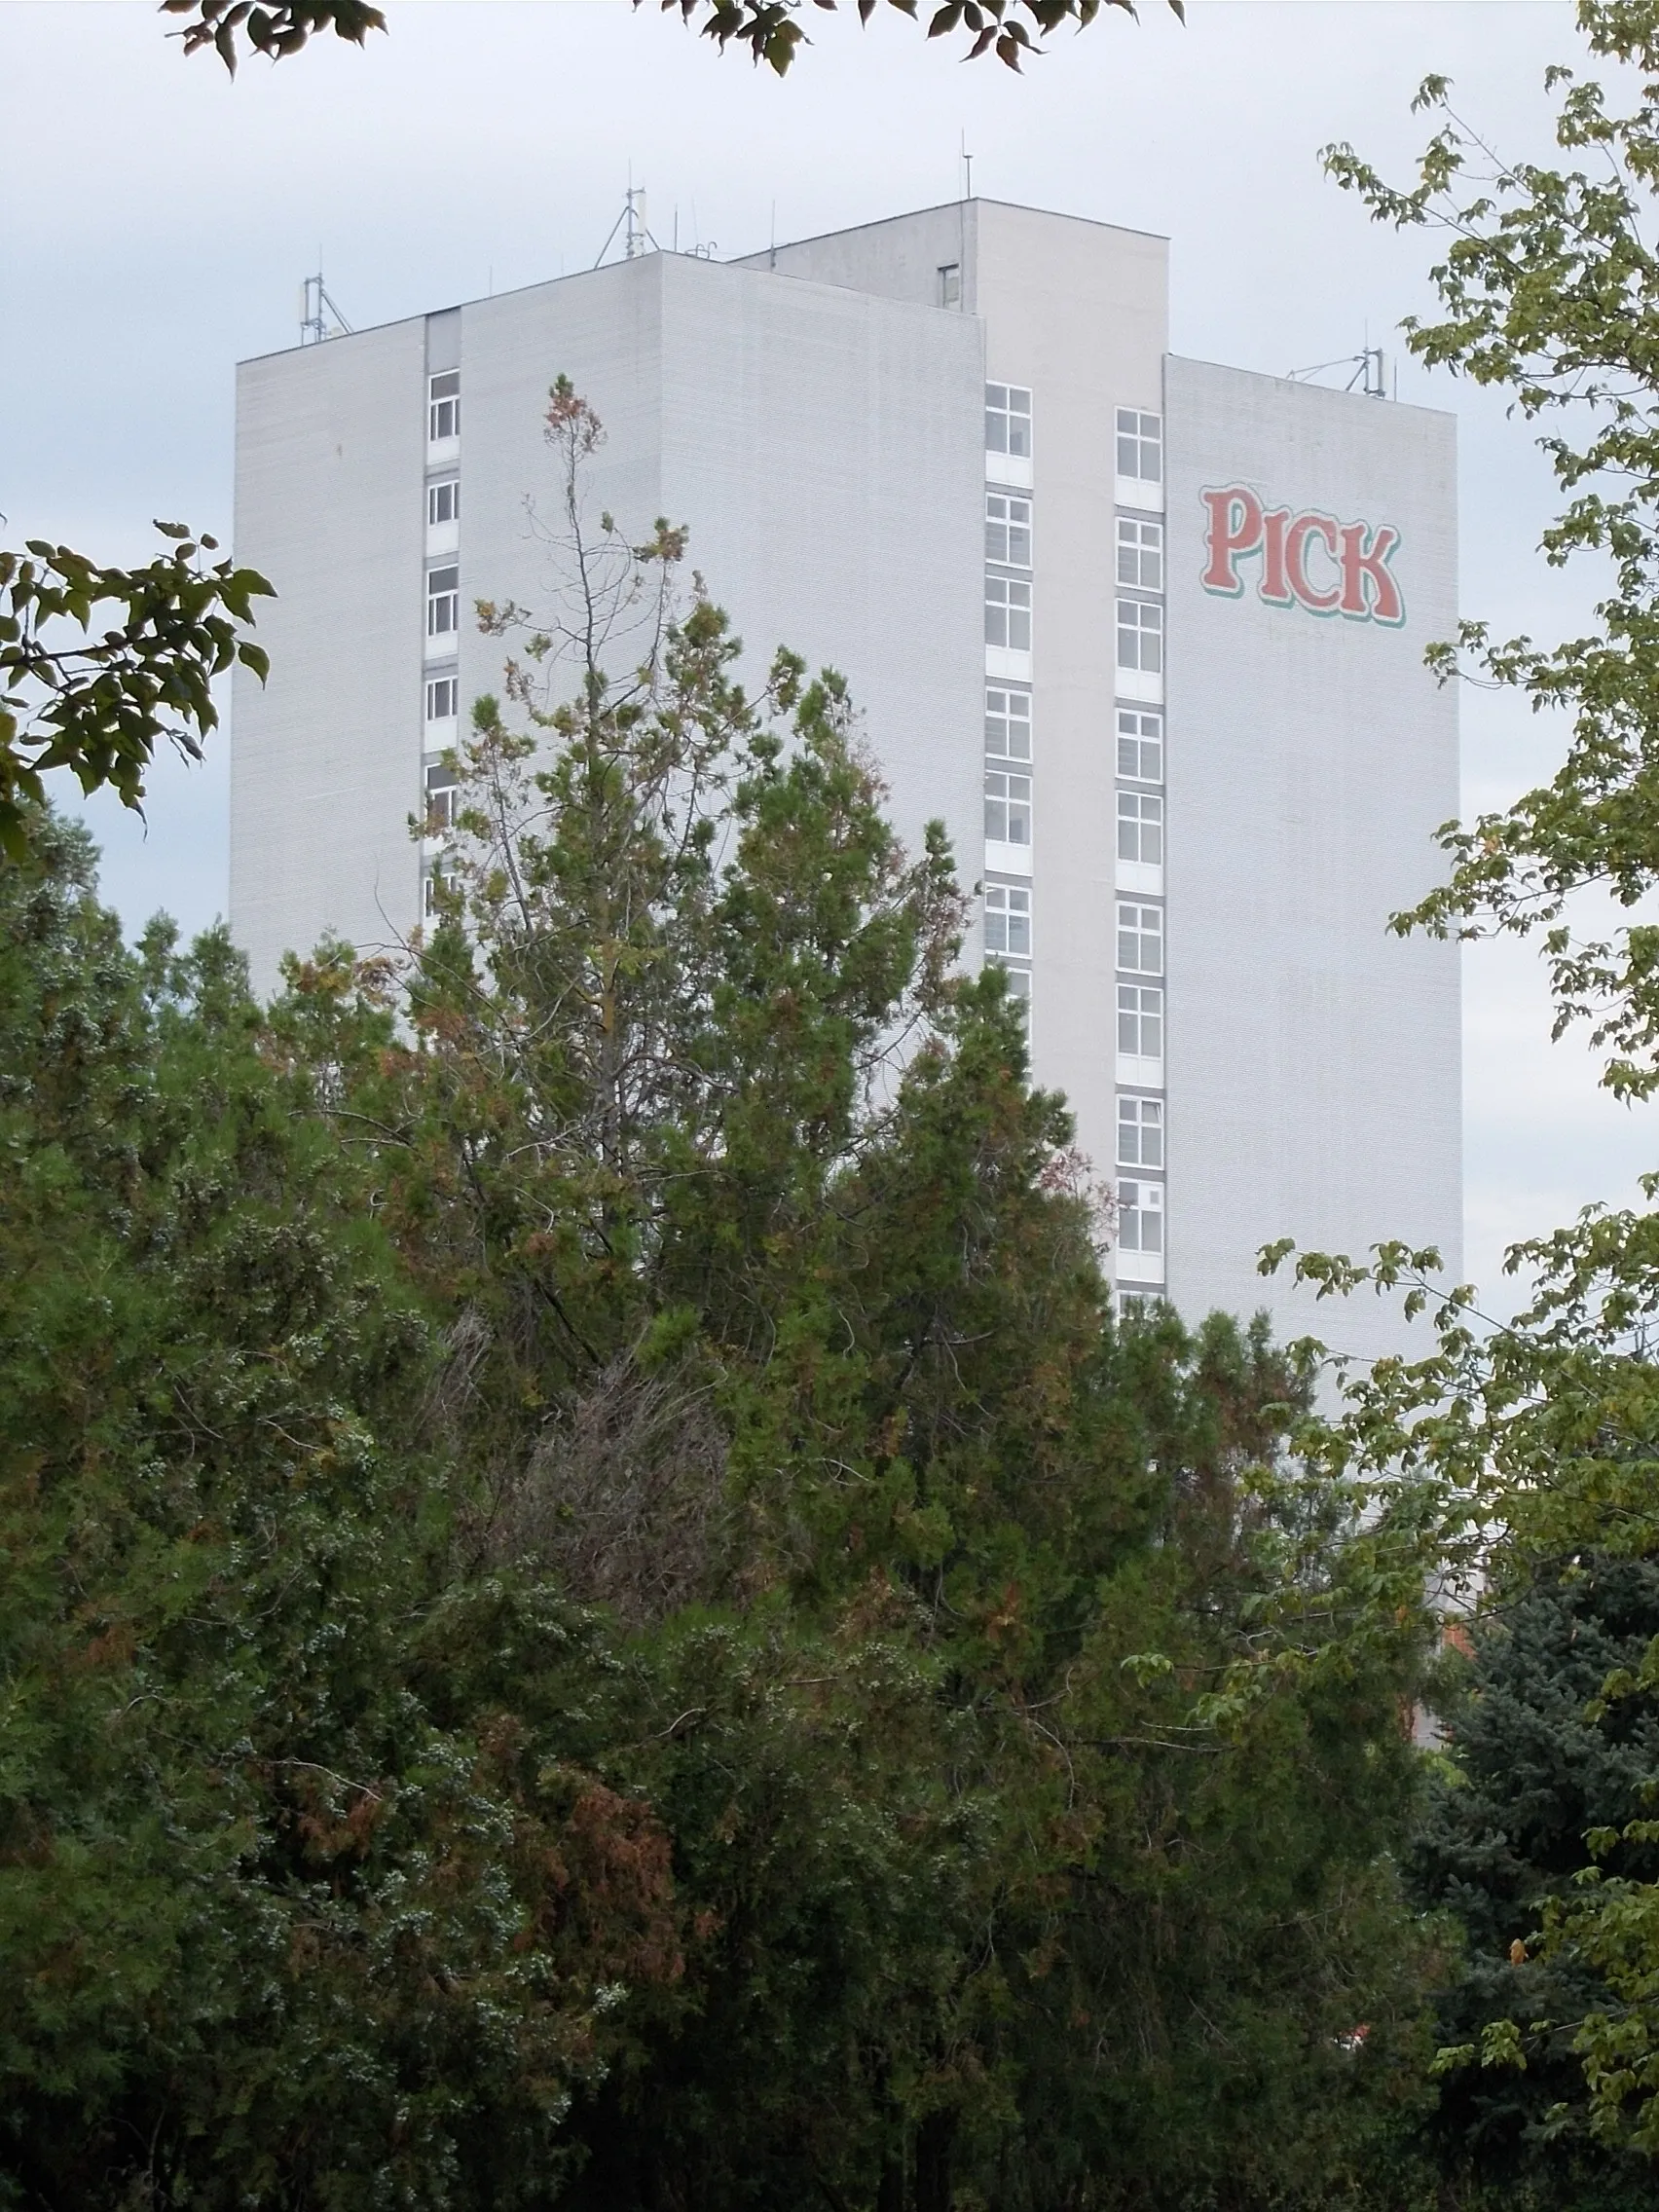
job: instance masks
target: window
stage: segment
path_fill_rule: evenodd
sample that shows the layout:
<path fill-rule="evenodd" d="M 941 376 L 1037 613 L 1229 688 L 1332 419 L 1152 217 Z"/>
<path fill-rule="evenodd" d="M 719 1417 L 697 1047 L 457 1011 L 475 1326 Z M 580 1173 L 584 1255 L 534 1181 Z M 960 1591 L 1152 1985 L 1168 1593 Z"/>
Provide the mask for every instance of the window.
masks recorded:
<path fill-rule="evenodd" d="M 1163 991 L 1159 987 L 1120 983 L 1118 987 L 1118 1051 L 1124 1055 L 1157 1061 L 1162 1058 Z"/>
<path fill-rule="evenodd" d="M 1117 475 L 1146 482 L 1159 483 L 1162 481 L 1161 419 L 1158 415 L 1121 408 L 1117 412 Z"/>
<path fill-rule="evenodd" d="M 1009 998 L 1024 1002 L 1028 1007 L 1031 995 L 1031 975 L 1027 969 L 1005 966 L 1003 971 L 1006 978 Z"/>
<path fill-rule="evenodd" d="M 988 562 L 1027 569 L 1032 566 L 1031 499 L 1000 493 L 988 492 L 986 496 L 986 558 Z"/>
<path fill-rule="evenodd" d="M 1158 783 L 1162 782 L 1162 718 L 1158 715 L 1120 710 L 1117 716 L 1117 773 L 1122 777 L 1141 782 Z"/>
<path fill-rule="evenodd" d="M 985 692 L 985 750 L 987 755 L 1026 761 L 1032 760 L 1031 720 L 1031 696 L 1028 692 L 988 685 Z"/>
<path fill-rule="evenodd" d="M 1029 581 L 988 573 L 985 579 L 985 642 L 987 645 L 1025 652 L 1031 649 L 1032 624 L 1031 616 L 1032 589 Z"/>
<path fill-rule="evenodd" d="M 1120 585 L 1157 592 L 1163 589 L 1163 529 L 1161 524 L 1120 518 L 1117 524 L 1117 577 Z"/>
<path fill-rule="evenodd" d="M 453 566 L 430 571 L 427 574 L 427 608 L 426 631 L 428 638 L 453 635 L 459 631 L 459 569 Z"/>
<path fill-rule="evenodd" d="M 1118 1305 L 1121 1314 L 1138 1320 L 1150 1320 L 1162 1303 L 1161 1293 L 1121 1289 L 1118 1293 Z"/>
<path fill-rule="evenodd" d="M 1149 602 L 1120 599 L 1117 604 L 1118 667 L 1156 674 L 1162 670 L 1163 611 L 1161 606 Z"/>
<path fill-rule="evenodd" d="M 947 308 L 959 305 L 961 298 L 961 272 L 959 264 L 940 265 L 938 270 L 940 305 Z"/>
<path fill-rule="evenodd" d="M 460 509 L 460 479 L 451 478 L 429 485 L 427 489 L 427 523 L 433 527 L 458 521 Z"/>
<path fill-rule="evenodd" d="M 1120 901 L 1118 907 L 1118 970 L 1130 974 L 1161 975 L 1162 971 L 1162 910 L 1159 906 Z"/>
<path fill-rule="evenodd" d="M 437 899 L 441 876 L 437 868 L 433 867 L 425 873 L 423 879 L 423 913 L 424 919 L 430 920 L 438 913 Z"/>
<path fill-rule="evenodd" d="M 1118 858 L 1122 861 L 1154 866 L 1162 866 L 1162 799 L 1155 795 L 1119 792 L 1117 801 L 1118 823 Z M 1136 888 L 1154 888 L 1137 879 L 1130 879 Z"/>
<path fill-rule="evenodd" d="M 1160 1254 L 1163 1251 L 1163 1185 L 1137 1180 L 1122 1179 L 1117 1186 L 1118 1213 L 1118 1245 L 1122 1251 Z"/>
<path fill-rule="evenodd" d="M 454 828 L 459 798 L 459 787 L 457 773 L 453 767 L 443 763 L 437 763 L 427 767 L 425 774 L 428 834 L 446 834 Z"/>
<path fill-rule="evenodd" d="M 1030 890 L 1008 885 L 986 884 L 983 895 L 985 944 L 987 952 L 1030 958 L 1032 947 L 1031 896 Z"/>
<path fill-rule="evenodd" d="M 460 435 L 460 372 L 451 370 L 433 376 L 428 379 L 428 439 L 434 444 Z"/>
<path fill-rule="evenodd" d="M 1032 455 L 1032 414 L 1030 389 L 987 383 L 985 389 L 985 445 L 989 452 L 1028 458 Z"/>
<path fill-rule="evenodd" d="M 1161 1170 L 1163 1166 L 1163 1104 L 1161 1100 L 1122 1095 L 1118 1098 L 1118 1162 L 1126 1166 Z"/>
<path fill-rule="evenodd" d="M 1009 844 L 1030 845 L 1031 840 L 1031 779 L 1024 775 L 1007 773 L 988 767 L 985 774 L 985 836 L 988 841 Z"/>
<path fill-rule="evenodd" d="M 428 721 L 455 719 L 459 711 L 459 682 L 457 678 L 450 677 L 429 681 L 426 685 L 426 718 Z"/>

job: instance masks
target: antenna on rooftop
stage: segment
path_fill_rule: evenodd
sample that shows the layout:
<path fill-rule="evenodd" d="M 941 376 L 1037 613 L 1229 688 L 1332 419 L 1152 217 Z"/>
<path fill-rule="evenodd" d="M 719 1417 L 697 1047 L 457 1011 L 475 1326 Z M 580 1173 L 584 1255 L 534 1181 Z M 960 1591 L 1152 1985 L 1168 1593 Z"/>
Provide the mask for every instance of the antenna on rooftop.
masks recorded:
<path fill-rule="evenodd" d="M 327 290 L 320 268 L 316 275 L 304 279 L 302 296 L 301 344 L 316 344 L 339 335 L 351 334 L 352 328 Z"/>
<path fill-rule="evenodd" d="M 1346 368 L 1351 372 L 1343 388 L 1347 391 L 1360 390 L 1367 396 L 1384 400 L 1388 395 L 1382 348 L 1366 345 L 1359 352 L 1289 372 L 1286 381 L 1299 382 L 1310 381 L 1331 371 Z"/>
<path fill-rule="evenodd" d="M 649 230 L 646 221 L 646 197 L 645 187 L 633 185 L 630 168 L 623 208 L 617 216 L 594 265 L 596 269 L 603 265 L 619 232 L 623 232 L 624 259 L 631 260 L 649 252 L 660 252 L 661 248 Z"/>
<path fill-rule="evenodd" d="M 974 157 L 966 145 L 965 128 L 960 134 L 959 155 L 964 174 L 964 185 L 963 198 L 970 201 L 973 197 L 972 180 L 972 166 Z"/>

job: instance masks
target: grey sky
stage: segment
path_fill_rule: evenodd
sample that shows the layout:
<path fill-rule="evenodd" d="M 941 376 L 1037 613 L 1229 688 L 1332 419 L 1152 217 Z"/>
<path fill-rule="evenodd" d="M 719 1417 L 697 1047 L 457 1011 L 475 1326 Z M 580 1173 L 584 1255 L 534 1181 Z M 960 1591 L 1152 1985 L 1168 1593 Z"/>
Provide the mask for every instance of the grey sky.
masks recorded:
<path fill-rule="evenodd" d="M 8 540 L 51 535 L 114 559 L 143 555 L 157 514 L 229 535 L 234 361 L 295 342 L 301 278 L 321 264 L 341 308 L 359 327 L 593 263 L 630 174 L 647 187 L 652 230 L 732 253 L 958 196 L 965 132 L 976 191 L 1169 234 L 1176 350 L 1278 374 L 1382 340 L 1398 362 L 1399 393 L 1461 416 L 1464 610 L 1549 636 L 1579 626 L 1595 581 L 1547 571 L 1534 551 L 1550 490 L 1527 431 L 1488 399 L 1399 358 L 1391 328 L 1426 299 L 1427 240 L 1378 231 L 1319 174 L 1317 148 L 1343 138 L 1398 172 L 1425 134 L 1408 100 L 1431 68 L 1456 78 L 1459 107 L 1507 149 L 1544 153 L 1544 64 L 1577 57 L 1569 8 L 1545 0 L 1192 0 L 1185 30 L 1154 0 L 1136 22 L 1113 10 L 1016 78 L 989 60 L 968 66 L 889 9 L 862 34 L 854 18 L 812 14 L 813 44 L 783 83 L 685 32 L 678 17 L 610 0 L 387 0 L 392 31 L 360 54 L 326 40 L 279 68 L 247 64 L 233 85 L 208 55 L 186 62 L 148 0 L 0 0 L 7 219 L 0 241 L 0 498 Z M 1647 1111 L 1626 1112 L 1600 1094 L 1581 1048 L 1548 1045 L 1546 1005 L 1530 952 L 1482 947 L 1465 968 L 1469 1270 L 1496 1296 L 1500 1249 L 1596 1198 L 1624 1202 L 1654 1157 Z M 158 773 L 147 832 L 101 800 L 89 810 L 106 848 L 105 890 L 130 926 L 159 905 L 198 927 L 225 903 L 226 746 L 202 770 Z M 1516 706 L 1470 697 L 1464 719 L 1466 805 L 1496 804 L 1550 766 L 1553 735 Z"/>

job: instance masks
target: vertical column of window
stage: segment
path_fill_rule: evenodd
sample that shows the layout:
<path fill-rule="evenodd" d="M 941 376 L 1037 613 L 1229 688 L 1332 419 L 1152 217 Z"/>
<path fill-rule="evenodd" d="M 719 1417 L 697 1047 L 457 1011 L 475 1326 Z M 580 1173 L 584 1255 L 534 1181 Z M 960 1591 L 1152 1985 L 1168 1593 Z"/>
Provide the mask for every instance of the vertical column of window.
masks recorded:
<path fill-rule="evenodd" d="M 433 916 L 445 850 L 454 828 L 458 795 L 455 749 L 459 740 L 461 592 L 461 375 L 457 368 L 429 374 L 426 381 L 426 463 L 424 485 L 424 676 L 422 738 L 422 805 L 424 817 L 422 906 L 424 919 Z"/>
<path fill-rule="evenodd" d="M 984 632 L 986 682 L 984 696 L 984 860 L 983 925 L 985 955 L 1003 966 L 1013 993 L 1030 1002 L 1033 948 L 1033 597 L 1032 403 L 1029 388 L 989 383 L 985 387 Z"/>
<path fill-rule="evenodd" d="M 987 676 L 1028 683 L 1032 676 L 1033 628 L 1032 500 L 1028 495 L 987 489 L 985 496 L 984 636 Z"/>
<path fill-rule="evenodd" d="M 1162 522 L 1153 519 L 1120 514 L 1116 521 L 1115 609 L 1117 690 L 1119 697 L 1161 704 L 1164 681 L 1164 557 Z"/>
<path fill-rule="evenodd" d="M 985 837 L 984 935 L 986 955 L 999 961 L 1009 975 L 1011 990 L 1029 1001 L 1032 949 L 1032 701 L 1029 689 L 987 683 L 985 687 L 984 737 L 984 814 Z"/>
<path fill-rule="evenodd" d="M 1164 914 L 1162 904 L 1119 897 L 1116 909 L 1116 955 L 1118 1007 L 1117 1183 L 1116 1276 L 1120 1284 L 1161 1285 L 1164 1279 L 1164 1187 L 1166 1104 L 1161 1092 L 1163 1033 Z"/>
<path fill-rule="evenodd" d="M 1114 652 L 1116 675 L 1115 741 L 1117 1038 L 1116 1049 L 1117 1277 L 1122 1301 L 1154 1298 L 1165 1280 L 1165 1174 L 1167 1156 L 1167 1104 L 1164 1082 L 1165 798 L 1164 771 L 1165 580 L 1163 439 L 1161 417 L 1142 410 L 1119 408 L 1115 418 L 1116 470 Z"/>

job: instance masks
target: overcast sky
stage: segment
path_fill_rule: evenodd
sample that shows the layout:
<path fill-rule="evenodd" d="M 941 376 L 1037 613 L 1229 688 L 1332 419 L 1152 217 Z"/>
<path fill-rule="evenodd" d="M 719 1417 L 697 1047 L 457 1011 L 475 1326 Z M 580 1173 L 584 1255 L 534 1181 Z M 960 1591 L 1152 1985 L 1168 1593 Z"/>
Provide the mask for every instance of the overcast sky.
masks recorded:
<path fill-rule="evenodd" d="M 301 278 L 320 266 L 344 313 L 360 327 L 593 264 L 631 175 L 646 187 L 652 230 L 731 254 L 959 196 L 965 137 L 977 192 L 1169 235 L 1175 350 L 1278 375 L 1381 341 L 1398 363 L 1399 397 L 1456 410 L 1461 422 L 1462 606 L 1503 631 L 1574 632 L 1596 582 L 1546 570 L 1535 550 L 1551 489 L 1528 431 L 1488 399 L 1399 357 L 1392 328 L 1426 300 L 1427 240 L 1382 232 L 1320 175 L 1317 149 L 1342 138 L 1399 174 L 1425 133 L 1408 101 L 1430 69 L 1455 78 L 1459 108 L 1509 151 L 1547 152 L 1543 67 L 1578 55 L 1568 7 L 1547 0 L 1194 0 L 1184 28 L 1155 0 L 1136 21 L 1115 10 L 1016 77 L 989 60 L 968 65 L 887 8 L 870 26 L 809 10 L 813 44 L 784 82 L 686 32 L 677 16 L 613 0 L 386 0 L 391 30 L 359 53 L 327 39 L 281 66 L 245 65 L 234 84 L 206 54 L 186 62 L 149 0 L 0 0 L 0 91 L 6 218 L 0 240 L 0 500 L 7 539 L 50 535 L 106 558 L 144 557 L 152 515 L 229 535 L 235 361 L 295 342 Z M 1466 959 L 1468 1271 L 1502 1306 L 1501 1248 L 1597 1199 L 1625 1203 L 1656 1156 L 1649 1112 L 1612 1105 L 1581 1047 L 1548 1044 L 1546 1004 L 1530 951 L 1478 947 Z M 147 833 L 103 800 L 89 809 L 105 848 L 105 892 L 130 927 L 161 905 L 194 928 L 224 909 L 227 745 L 217 740 L 206 768 L 157 774 Z M 1465 699 L 1465 807 L 1498 804 L 1550 769 L 1560 737 L 1512 703 Z"/>

